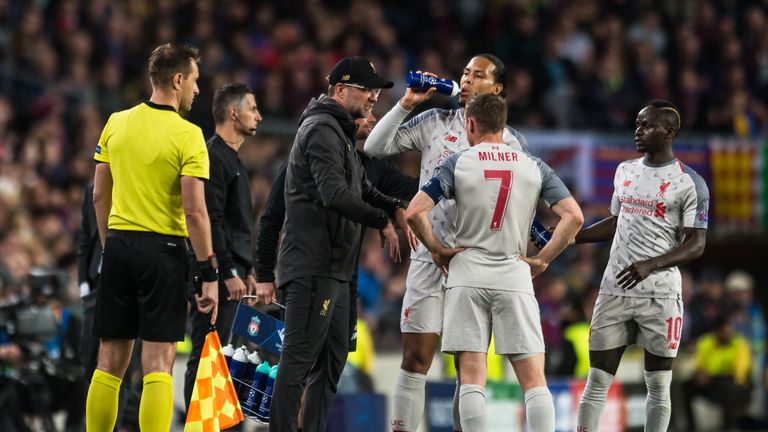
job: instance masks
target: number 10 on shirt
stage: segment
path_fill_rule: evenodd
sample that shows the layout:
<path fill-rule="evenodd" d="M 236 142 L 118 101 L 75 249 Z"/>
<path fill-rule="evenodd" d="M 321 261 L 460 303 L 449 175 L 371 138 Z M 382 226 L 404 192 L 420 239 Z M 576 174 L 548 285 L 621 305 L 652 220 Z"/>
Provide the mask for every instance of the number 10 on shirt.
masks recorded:
<path fill-rule="evenodd" d="M 512 170 L 484 170 L 484 175 L 486 180 L 500 180 L 501 183 L 494 210 L 490 227 L 491 231 L 500 231 L 502 225 L 510 192 L 513 175 Z"/>

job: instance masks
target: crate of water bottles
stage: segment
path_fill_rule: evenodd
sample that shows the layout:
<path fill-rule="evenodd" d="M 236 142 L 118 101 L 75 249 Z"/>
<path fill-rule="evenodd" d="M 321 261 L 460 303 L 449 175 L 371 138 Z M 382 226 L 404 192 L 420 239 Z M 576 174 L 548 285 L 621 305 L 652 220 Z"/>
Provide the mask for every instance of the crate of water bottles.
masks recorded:
<path fill-rule="evenodd" d="M 278 365 L 270 365 L 268 361 L 261 361 L 257 351 L 249 353 L 245 345 L 236 349 L 230 344 L 221 349 L 227 359 L 231 376 L 244 414 L 252 419 L 265 423 L 269 421 L 269 414 L 271 403 L 273 386 L 277 375 Z"/>
<path fill-rule="evenodd" d="M 256 349 L 250 353 L 245 345 L 235 349 L 230 342 L 221 350 L 226 358 L 229 369 L 244 415 L 255 421 L 263 423 L 268 422 L 274 384 L 278 370 L 278 364 L 271 365 L 267 359 L 261 359 Z M 282 344 L 284 325 L 282 321 L 252 307 L 241 301 L 238 306 L 232 328 L 231 335 L 241 337 L 255 344 L 278 357 L 282 351 Z M 255 297 L 245 296 L 243 301 Z"/>

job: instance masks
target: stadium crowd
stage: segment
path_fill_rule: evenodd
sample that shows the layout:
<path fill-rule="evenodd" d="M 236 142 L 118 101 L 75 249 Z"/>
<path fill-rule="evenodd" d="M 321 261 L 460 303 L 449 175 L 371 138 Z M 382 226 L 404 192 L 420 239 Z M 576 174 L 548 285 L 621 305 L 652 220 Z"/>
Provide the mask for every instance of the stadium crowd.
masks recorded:
<path fill-rule="evenodd" d="M 0 305 L 12 304 L 30 292 L 29 276 L 34 267 L 62 269 L 71 276 L 59 300 L 78 309 L 75 244 L 84 187 L 93 178 L 93 151 L 108 115 L 147 98 L 149 91 L 145 60 L 152 47 L 167 41 L 181 41 L 202 49 L 200 90 L 189 117 L 209 136 L 213 130 L 211 107 L 214 89 L 226 82 L 243 82 L 253 87 L 266 124 L 279 119 L 294 125 L 307 101 L 327 88 L 324 74 L 344 55 L 365 55 L 378 66 L 380 75 L 395 80 L 395 88 L 383 92 L 374 112 L 385 113 L 402 93 L 407 70 L 421 69 L 458 80 L 464 60 L 478 52 L 493 52 L 509 66 L 508 91 L 509 123 L 518 128 L 587 129 L 627 133 L 632 127 L 638 105 L 655 98 L 674 100 L 681 109 L 683 130 L 745 136 L 763 136 L 768 130 L 768 10 L 766 2 L 713 0 L 668 2 L 644 0 L 609 0 L 480 2 L 439 0 L 417 2 L 360 0 L 253 2 L 242 0 L 77 1 L 35 2 L 0 0 Z M 563 351 L 569 327 L 588 320 L 607 256 L 607 246 L 570 248 L 536 284 L 548 352 Z M 748 274 L 729 279 L 718 270 L 685 275 L 686 324 L 683 330 L 684 350 L 694 351 L 697 338 L 714 329 L 720 311 L 732 310 L 735 327 L 747 340 L 759 372 L 764 371 L 765 323 L 751 296 L 724 296 L 724 292 L 752 292 Z M 378 237 L 369 233 L 360 256 L 360 286 L 362 315 L 374 333 L 377 351 L 399 349 L 399 317 L 408 262 L 393 264 L 378 245 Z M 288 153 L 293 136 L 261 132 L 239 154 L 250 171 L 256 222 L 269 192 L 272 178 Z M 578 375 L 577 360 L 551 358 L 547 369 L 552 374 Z M 406 173 L 417 176 L 418 162 L 405 155 L 400 161 Z M 451 105 L 451 100 L 436 98 L 436 104 Z"/>

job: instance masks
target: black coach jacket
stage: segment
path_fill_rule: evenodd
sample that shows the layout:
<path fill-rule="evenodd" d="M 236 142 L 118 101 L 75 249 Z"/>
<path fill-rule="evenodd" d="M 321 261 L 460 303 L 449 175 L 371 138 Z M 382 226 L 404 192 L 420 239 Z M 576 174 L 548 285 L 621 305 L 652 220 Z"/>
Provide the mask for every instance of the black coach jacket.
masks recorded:
<path fill-rule="evenodd" d="M 358 248 L 364 225 L 379 229 L 386 227 L 389 218 L 400 205 L 399 200 L 385 196 L 369 183 L 354 146 L 354 140 L 357 126 L 351 116 L 332 98 L 323 96 L 312 100 L 300 119 L 300 125 L 289 157 L 284 190 L 286 213 L 278 261 L 278 287 L 298 277 L 314 276 L 329 277 L 343 281 L 351 281 L 355 273 Z"/>

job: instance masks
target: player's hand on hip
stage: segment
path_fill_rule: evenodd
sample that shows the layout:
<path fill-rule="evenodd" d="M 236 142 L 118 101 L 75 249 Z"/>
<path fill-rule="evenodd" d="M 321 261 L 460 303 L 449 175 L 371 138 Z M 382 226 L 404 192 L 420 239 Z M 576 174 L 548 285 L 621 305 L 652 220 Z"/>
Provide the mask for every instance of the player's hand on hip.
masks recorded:
<path fill-rule="evenodd" d="M 621 288 L 626 290 L 634 288 L 637 284 L 646 278 L 655 268 L 654 263 L 650 260 L 646 260 L 644 261 L 639 261 L 630 265 L 617 274 L 618 283 Z"/>
<path fill-rule="evenodd" d="M 407 222 L 405 215 L 405 210 L 398 208 L 395 213 L 395 221 L 397 225 L 401 230 L 407 238 L 409 246 L 412 250 L 416 250 L 419 244 L 418 240 L 416 236 L 410 228 Z"/>
<path fill-rule="evenodd" d="M 257 297 L 257 302 L 265 305 L 269 305 L 274 301 L 276 301 L 276 287 L 274 282 L 261 282 L 256 284 L 255 290 L 255 294 Z"/>
<path fill-rule="evenodd" d="M 195 298 L 199 312 L 206 314 L 211 313 L 211 325 L 214 325 L 216 321 L 218 310 L 218 281 L 213 282 L 203 282 L 201 290 L 202 294 L 196 294 Z"/>
<path fill-rule="evenodd" d="M 384 228 L 380 230 L 381 246 L 384 247 L 387 240 L 389 243 L 389 249 L 390 255 L 394 262 L 400 262 L 401 259 L 399 245 L 399 239 L 396 232 L 394 227 L 390 221 Z"/>
<path fill-rule="evenodd" d="M 454 248 L 443 248 L 440 250 L 435 252 L 431 252 L 431 254 L 433 261 L 438 267 L 443 275 L 443 276 L 447 277 L 449 268 L 449 264 L 453 257 L 457 254 L 465 250 L 465 248 L 459 247 Z"/>
<path fill-rule="evenodd" d="M 238 301 L 246 294 L 246 286 L 242 280 L 238 277 L 231 277 L 224 280 L 224 282 L 228 292 L 227 300 L 231 300 Z"/>
<path fill-rule="evenodd" d="M 549 263 L 540 258 L 536 257 L 529 257 L 521 256 L 520 258 L 530 266 L 531 272 L 531 277 L 534 278 L 544 272 L 547 268 Z"/>

